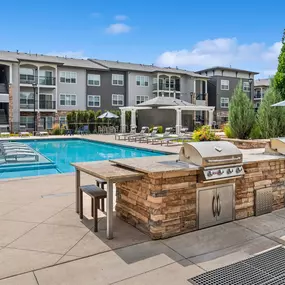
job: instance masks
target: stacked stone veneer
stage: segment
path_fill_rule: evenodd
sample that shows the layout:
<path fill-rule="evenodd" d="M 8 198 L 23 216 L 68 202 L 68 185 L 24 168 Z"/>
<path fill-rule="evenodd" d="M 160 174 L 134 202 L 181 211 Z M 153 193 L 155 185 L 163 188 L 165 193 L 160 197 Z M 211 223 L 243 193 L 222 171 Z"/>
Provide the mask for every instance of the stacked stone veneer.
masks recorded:
<path fill-rule="evenodd" d="M 117 201 L 116 208 L 117 216 L 150 235 L 154 239 L 160 239 L 169 237 L 198 229 L 196 214 L 196 197 L 197 189 L 205 187 L 229 183 L 235 183 L 235 207 L 236 219 L 241 219 L 254 215 L 254 194 L 256 190 L 268 187 L 272 188 L 274 201 L 273 206 L 274 210 L 284 207 L 285 179 L 285 167 L 284 160 L 269 161 L 250 163 L 244 165 L 246 175 L 242 178 L 232 179 L 225 181 L 205 183 L 199 182 L 199 172 L 194 170 L 181 171 L 158 173 L 150 173 L 145 175 L 142 180 L 121 183 L 117 183 Z"/>

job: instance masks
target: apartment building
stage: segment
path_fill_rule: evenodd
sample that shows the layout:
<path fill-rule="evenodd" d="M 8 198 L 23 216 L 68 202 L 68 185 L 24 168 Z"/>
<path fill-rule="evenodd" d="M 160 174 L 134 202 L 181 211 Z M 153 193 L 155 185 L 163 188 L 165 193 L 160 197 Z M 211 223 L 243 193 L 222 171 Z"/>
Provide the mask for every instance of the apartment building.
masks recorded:
<path fill-rule="evenodd" d="M 136 64 L 123 62 L 92 59 L 76 59 L 38 54 L 33 54 L 14 52 L 0 51 L 0 128 L 8 128 L 12 131 L 18 131 L 21 125 L 32 131 L 34 127 L 47 129 L 51 129 L 54 123 L 65 123 L 67 112 L 73 110 L 110 110 L 125 106 L 135 106 L 156 97 L 169 97 L 183 100 L 195 104 L 208 105 L 208 76 L 176 68 L 162 68 L 152 65 Z M 207 119 L 205 114 L 201 111 L 189 116 L 185 113 L 184 120 L 203 121 Z"/>
<path fill-rule="evenodd" d="M 259 79 L 254 81 L 254 93 L 253 100 L 255 109 L 258 109 L 260 105 L 262 100 L 263 100 L 265 92 L 266 92 L 269 87 L 270 83 L 270 79 Z"/>
<path fill-rule="evenodd" d="M 92 59 L 92 61 L 109 69 L 113 76 L 119 72 L 124 73 L 125 82 L 124 83 L 125 88 L 124 92 L 121 96 L 125 99 L 125 105 L 131 106 L 135 106 L 157 97 L 170 97 L 180 99 L 195 104 L 208 105 L 207 96 L 207 83 L 208 77 L 189 71 L 176 68 L 161 68 L 153 65 L 137 64 L 125 62 L 104 60 Z M 194 121 L 204 121 L 206 118 L 204 112 L 196 112 L 195 115 Z M 185 115 L 185 120 L 190 117 Z"/>
<path fill-rule="evenodd" d="M 209 68 L 202 70 L 196 72 L 200 74 L 209 77 L 208 86 L 208 100 L 209 106 L 215 106 L 214 119 L 218 125 L 225 124 L 228 120 L 229 104 L 230 100 L 233 95 L 234 90 L 241 80 L 242 84 L 243 91 L 247 93 L 249 97 L 253 100 L 254 92 L 254 76 L 258 74 L 257 72 L 232 68 L 218 66 L 216 67 Z"/>
<path fill-rule="evenodd" d="M 99 70 L 103 71 L 108 69 L 102 66 L 87 60 L 75 59 L 53 56 L 48 56 L 37 54 L 28 54 L 24 53 L 1 51 L 0 56 L 0 127 L 3 128 L 9 126 L 12 131 L 17 131 L 22 125 L 30 130 L 34 130 L 34 119 L 38 128 L 51 129 L 55 122 L 66 123 L 66 112 L 73 110 L 86 110 L 86 77 L 87 71 Z"/>

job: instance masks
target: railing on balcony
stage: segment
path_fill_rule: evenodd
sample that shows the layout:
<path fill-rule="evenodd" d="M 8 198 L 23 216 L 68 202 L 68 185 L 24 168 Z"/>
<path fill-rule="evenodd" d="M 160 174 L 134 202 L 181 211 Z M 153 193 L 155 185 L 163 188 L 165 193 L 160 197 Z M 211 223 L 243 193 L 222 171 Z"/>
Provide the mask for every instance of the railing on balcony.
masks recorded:
<path fill-rule="evenodd" d="M 56 107 L 56 101 L 41 101 L 40 99 L 39 105 L 39 109 L 43 109 L 54 110 Z"/>
<path fill-rule="evenodd" d="M 40 76 L 39 79 L 39 84 L 41 85 L 45 85 L 52 86 L 56 85 L 55 82 L 55 77 Z"/>
<path fill-rule="evenodd" d="M 162 83 L 156 84 L 158 83 L 154 83 L 153 86 L 153 90 L 170 91 L 168 90 L 173 91 L 180 91 L 180 84 L 173 84 L 175 85 L 171 84 L 169 87 L 169 84 Z"/>
<path fill-rule="evenodd" d="M 20 109 L 29 109 L 33 110 L 34 108 L 34 101 L 33 99 L 30 99 L 26 100 L 20 100 Z M 37 101 L 36 104 L 35 109 L 37 109 Z"/>
<path fill-rule="evenodd" d="M 259 100 L 264 98 L 264 93 L 255 93 L 254 96 L 254 100 Z"/>
<path fill-rule="evenodd" d="M 202 101 L 206 100 L 206 94 L 204 93 L 205 94 L 202 93 L 200 94 L 196 94 L 196 100 L 202 100 L 200 101 L 204 100 Z"/>
<path fill-rule="evenodd" d="M 25 84 L 30 84 L 37 83 L 37 76 L 33 75 L 24 74 L 20 74 L 20 83 Z"/>

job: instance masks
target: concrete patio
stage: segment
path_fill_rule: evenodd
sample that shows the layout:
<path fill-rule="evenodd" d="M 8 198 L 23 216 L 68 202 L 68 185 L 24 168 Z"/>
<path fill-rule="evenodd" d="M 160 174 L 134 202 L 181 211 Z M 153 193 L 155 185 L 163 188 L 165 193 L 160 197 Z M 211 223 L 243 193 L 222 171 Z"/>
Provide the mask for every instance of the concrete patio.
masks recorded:
<path fill-rule="evenodd" d="M 49 176 L 34 178 L 5 181 L 0 183 L 0 284 L 42 285 L 51 284 L 148 284 L 189 284 L 188 279 L 205 271 L 210 270 L 239 261 L 260 252 L 285 243 L 285 209 L 264 216 L 254 217 L 159 241 L 151 241 L 147 236 L 131 226 L 115 218 L 115 231 L 113 240 L 107 240 L 105 230 L 107 224 L 103 214 L 99 220 L 99 233 L 93 233 L 92 228 L 93 224 L 90 216 L 90 201 L 85 196 L 84 205 L 84 211 L 87 216 L 82 223 L 74 210 L 75 205 L 74 184 L 74 174 Z M 83 183 L 93 183 L 91 176 L 82 176 Z"/>

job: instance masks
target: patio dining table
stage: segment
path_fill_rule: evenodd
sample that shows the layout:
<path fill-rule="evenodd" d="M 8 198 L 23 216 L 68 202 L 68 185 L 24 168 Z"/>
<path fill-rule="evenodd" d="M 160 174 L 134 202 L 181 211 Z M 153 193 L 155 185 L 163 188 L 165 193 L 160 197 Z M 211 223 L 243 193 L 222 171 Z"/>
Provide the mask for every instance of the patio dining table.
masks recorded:
<path fill-rule="evenodd" d="M 75 168 L 76 170 L 76 177 L 75 181 L 76 191 L 76 198 L 75 196 L 76 204 L 76 212 L 79 213 L 79 191 L 81 184 L 81 177 L 80 173 L 82 172 L 95 177 L 105 180 L 107 183 L 107 201 L 106 206 L 107 228 L 107 238 L 112 240 L 113 236 L 113 184 L 117 182 L 123 182 L 140 179 L 142 178 L 143 174 L 138 172 L 132 171 L 125 168 L 120 167 L 115 164 L 108 161 L 97 161 L 93 162 L 71 163 Z"/>

